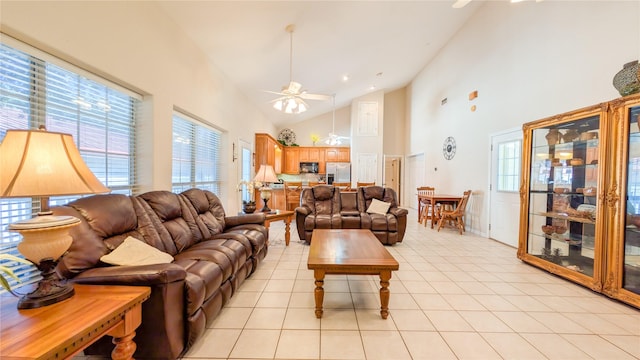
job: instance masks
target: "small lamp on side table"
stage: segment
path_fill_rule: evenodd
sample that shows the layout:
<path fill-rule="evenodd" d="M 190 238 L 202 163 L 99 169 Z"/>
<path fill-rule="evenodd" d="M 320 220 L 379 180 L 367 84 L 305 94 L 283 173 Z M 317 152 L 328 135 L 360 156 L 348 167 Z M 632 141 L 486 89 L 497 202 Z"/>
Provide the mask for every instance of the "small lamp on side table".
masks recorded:
<path fill-rule="evenodd" d="M 40 197 L 40 211 L 37 216 L 31 219 L 10 224 L 8 230 L 18 232 L 23 236 L 23 240 L 17 246 L 19 252 L 28 260 L 34 263 L 41 272 L 42 277 L 34 291 L 23 296 L 17 305 L 21 309 L 36 308 L 53 304 L 73 296 L 74 292 L 72 285 L 59 278 L 55 271 L 58 260 L 72 244 L 72 238 L 68 233 L 69 229 L 80 224 L 80 219 L 70 216 L 53 216 L 49 208 L 49 196 L 57 196 L 102 193 L 110 192 L 95 176 L 84 162 L 73 140 L 72 135 L 41 130 L 8 130 L 0 146 L 0 197 Z"/>
<path fill-rule="evenodd" d="M 273 183 L 279 181 L 272 166 L 268 165 L 262 164 L 259 169 L 254 179 L 254 181 L 260 182 L 264 185 L 259 189 L 260 193 L 260 197 L 264 200 L 264 206 L 261 210 L 261 212 L 269 212 L 272 210 L 267 206 L 268 201 L 271 197 L 271 188 L 269 187 L 269 183 Z"/>

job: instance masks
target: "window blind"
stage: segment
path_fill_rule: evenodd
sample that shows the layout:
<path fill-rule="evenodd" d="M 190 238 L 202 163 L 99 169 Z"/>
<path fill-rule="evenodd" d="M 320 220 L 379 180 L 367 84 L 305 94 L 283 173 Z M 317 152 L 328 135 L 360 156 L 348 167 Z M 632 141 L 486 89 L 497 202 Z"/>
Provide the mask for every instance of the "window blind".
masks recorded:
<path fill-rule="evenodd" d="M 84 160 L 97 177 L 115 193 L 133 194 L 137 187 L 135 156 L 135 121 L 141 97 L 122 92 L 119 86 L 110 86 L 107 80 L 98 82 L 81 75 L 82 71 L 71 65 L 58 60 L 55 64 L 33 55 L 39 51 L 26 52 L 0 42 L 0 142 L 9 129 L 34 129 L 45 124 L 46 130 L 71 134 Z M 39 198 L 0 199 L 0 252 L 20 256 L 15 247 L 21 239 L 19 234 L 6 231 L 9 224 L 35 216 L 40 207 Z M 39 273 L 34 266 L 3 262 L 3 265 L 10 266 L 21 280 L 19 286 L 37 281 Z M 51 197 L 50 206 L 61 205 L 78 197 Z M 10 281 L 12 286 L 17 285 L 14 281 Z"/>
<path fill-rule="evenodd" d="M 209 190 L 215 193 L 219 193 L 221 177 L 220 157 L 221 149 L 221 133 L 186 115 L 174 111 L 172 126 L 173 133 L 172 168 L 172 191 L 178 193 L 191 188 L 199 188 Z"/>
<path fill-rule="evenodd" d="M 521 140 L 517 140 L 498 144 L 497 191 L 515 192 L 519 191 L 521 156 Z"/>

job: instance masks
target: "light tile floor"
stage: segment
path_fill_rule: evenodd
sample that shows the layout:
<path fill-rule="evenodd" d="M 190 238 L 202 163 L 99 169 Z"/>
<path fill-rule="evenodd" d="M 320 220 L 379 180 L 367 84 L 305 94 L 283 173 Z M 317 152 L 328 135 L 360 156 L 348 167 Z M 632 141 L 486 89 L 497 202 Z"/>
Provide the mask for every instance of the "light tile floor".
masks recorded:
<path fill-rule="evenodd" d="M 403 242 L 387 248 L 400 264 L 400 270 L 394 272 L 391 280 L 390 315 L 385 321 L 379 315 L 378 279 L 373 276 L 326 276 L 325 282 L 324 316 L 317 320 L 314 315 L 313 274 L 306 267 L 309 246 L 299 240 L 293 223 L 290 246 L 284 247 L 284 226 L 279 222 L 271 224 L 269 253 L 257 270 L 240 288 L 201 338 L 184 356 L 184 360 L 199 359 L 385 359 L 640 359 L 640 311 L 521 262 L 516 257 L 516 249 L 469 233 L 461 236 L 452 228 L 436 232 L 417 223 L 415 212 L 410 212 L 406 235 Z"/>

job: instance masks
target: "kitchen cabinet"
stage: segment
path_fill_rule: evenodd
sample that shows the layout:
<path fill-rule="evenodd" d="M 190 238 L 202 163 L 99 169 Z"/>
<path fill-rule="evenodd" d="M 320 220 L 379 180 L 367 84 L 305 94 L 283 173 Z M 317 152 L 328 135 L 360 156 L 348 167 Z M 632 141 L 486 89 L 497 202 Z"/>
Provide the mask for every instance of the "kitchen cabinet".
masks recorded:
<path fill-rule="evenodd" d="M 325 155 L 325 148 L 319 147 L 299 147 L 299 162 L 318 162 L 324 161 Z"/>
<path fill-rule="evenodd" d="M 350 147 L 292 147 L 286 146 L 284 149 L 282 173 L 289 174 L 299 174 L 299 162 L 318 162 L 318 170 L 320 174 L 326 174 L 326 162 L 350 162 Z"/>
<path fill-rule="evenodd" d="M 282 173 L 289 174 L 299 174 L 299 168 L 300 156 L 299 147 L 284 147 L 284 168 L 282 169 Z"/>
<path fill-rule="evenodd" d="M 640 95 L 623 98 L 524 124 L 520 225 L 518 257 L 525 262 L 602 293 L 640 307 L 640 195 L 640 139 L 637 122 L 640 105 Z"/>
<path fill-rule="evenodd" d="M 279 209 L 283 210 L 286 209 L 285 197 L 284 193 L 284 189 L 278 188 L 280 189 L 273 189 L 272 192 L 272 196 L 268 203 L 269 206 L 272 210 Z M 258 209 L 262 209 L 261 205 Z"/>
<path fill-rule="evenodd" d="M 332 148 L 326 148 L 325 155 L 325 162 L 350 162 L 350 147 L 334 147 Z"/>
<path fill-rule="evenodd" d="M 273 166 L 274 170 L 277 174 L 282 172 L 282 168 L 283 146 L 268 134 L 260 133 L 256 133 L 255 138 L 255 173 L 259 170 L 261 164 L 265 164 Z"/>

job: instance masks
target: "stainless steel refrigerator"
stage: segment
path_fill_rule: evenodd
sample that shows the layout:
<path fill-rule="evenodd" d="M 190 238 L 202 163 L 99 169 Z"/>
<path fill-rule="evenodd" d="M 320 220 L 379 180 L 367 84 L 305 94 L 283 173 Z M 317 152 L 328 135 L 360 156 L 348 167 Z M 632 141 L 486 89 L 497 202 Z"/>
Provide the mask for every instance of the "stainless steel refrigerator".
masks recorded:
<path fill-rule="evenodd" d="M 351 182 L 351 172 L 350 163 L 346 162 L 327 162 L 326 167 L 327 183 L 331 184 L 334 182 L 338 182 L 342 183 L 347 182 Z"/>

